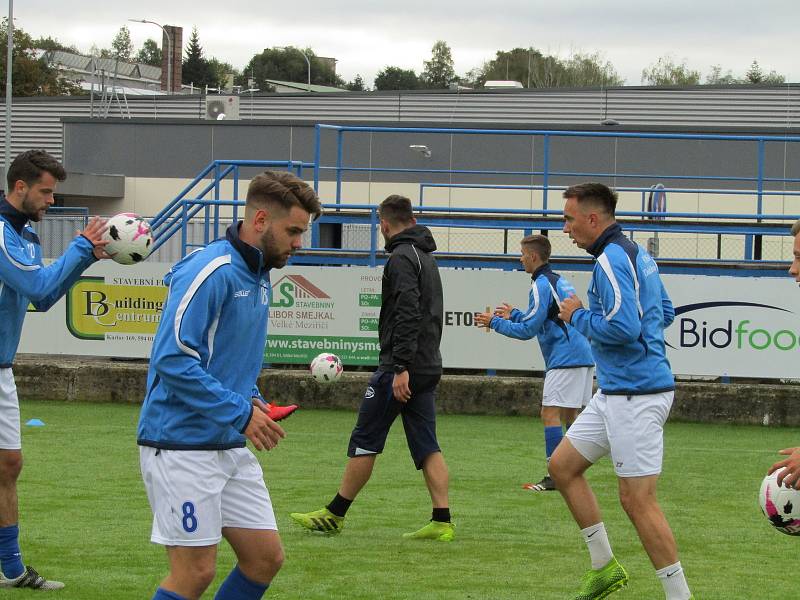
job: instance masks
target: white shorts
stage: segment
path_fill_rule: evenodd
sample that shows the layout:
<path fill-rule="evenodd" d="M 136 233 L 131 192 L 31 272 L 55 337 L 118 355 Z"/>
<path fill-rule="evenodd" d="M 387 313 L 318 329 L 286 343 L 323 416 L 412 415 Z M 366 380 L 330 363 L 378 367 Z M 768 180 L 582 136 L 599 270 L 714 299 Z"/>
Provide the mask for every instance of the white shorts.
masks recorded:
<path fill-rule="evenodd" d="M 546 372 L 544 380 L 542 406 L 551 406 L 565 408 L 580 408 L 588 403 L 592 396 L 594 367 L 578 367 L 576 368 L 553 369 Z"/>
<path fill-rule="evenodd" d="M 151 537 L 151 542 L 169 546 L 202 546 L 218 544 L 222 538 L 222 527 L 273 530 L 278 530 L 269 494 L 264 482 L 262 469 L 254 454 L 245 447 L 219 451 L 187 451 L 165 450 L 140 446 L 140 466 L 149 502 L 154 515 Z"/>
<path fill-rule="evenodd" d="M 622 395 L 606 395 L 598 391 L 565 434 L 578 452 L 591 463 L 610 453 L 616 474 L 620 477 L 634 477 L 656 475 L 661 472 L 663 455 L 663 427 L 669 413 L 674 397 L 673 391 L 647 395 L 630 396 Z"/>
<path fill-rule="evenodd" d="M 20 415 L 18 397 L 14 377 L 11 368 L 1 368 L 0 373 L 0 449 L 7 450 L 21 450 Z"/>

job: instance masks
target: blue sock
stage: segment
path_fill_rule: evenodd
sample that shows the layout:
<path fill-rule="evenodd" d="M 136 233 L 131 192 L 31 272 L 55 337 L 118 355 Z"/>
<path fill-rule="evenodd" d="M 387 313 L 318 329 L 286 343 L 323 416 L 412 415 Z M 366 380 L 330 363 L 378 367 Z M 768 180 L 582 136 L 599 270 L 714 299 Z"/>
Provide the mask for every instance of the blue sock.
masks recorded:
<path fill-rule="evenodd" d="M 220 587 L 215 596 L 215 600 L 257 600 L 261 599 L 270 584 L 261 584 L 253 581 L 247 578 L 236 565 Z"/>
<path fill-rule="evenodd" d="M 156 591 L 154 596 L 153 596 L 152 600 L 187 600 L 186 598 L 174 592 L 168 591 L 163 589 L 159 587 Z"/>
<path fill-rule="evenodd" d="M 546 456 L 548 461 L 562 439 L 563 435 L 562 426 L 557 426 L 544 427 L 546 451 Z"/>
<path fill-rule="evenodd" d="M 5 577 L 11 579 L 18 577 L 24 572 L 25 568 L 23 564 L 18 541 L 19 533 L 18 525 L 7 526 L 0 528 L 0 567 Z"/>

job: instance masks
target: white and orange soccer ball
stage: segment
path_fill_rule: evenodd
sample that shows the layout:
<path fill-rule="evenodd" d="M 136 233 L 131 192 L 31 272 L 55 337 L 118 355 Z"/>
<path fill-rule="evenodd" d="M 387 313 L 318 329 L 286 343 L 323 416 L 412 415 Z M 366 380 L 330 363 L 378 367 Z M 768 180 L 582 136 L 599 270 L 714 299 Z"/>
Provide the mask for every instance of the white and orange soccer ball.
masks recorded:
<path fill-rule="evenodd" d="M 317 382 L 325 384 L 337 381 L 341 376 L 343 372 L 343 365 L 340 359 L 337 355 L 329 353 L 321 353 L 313 359 L 310 365 L 310 371 L 312 376 Z"/>
<path fill-rule="evenodd" d="M 107 223 L 108 229 L 102 237 L 110 242 L 104 247 L 114 261 L 120 264 L 129 265 L 143 261 L 150 253 L 153 241 L 150 225 L 145 219 L 133 213 L 120 213 L 108 219 Z"/>
<path fill-rule="evenodd" d="M 773 526 L 782 533 L 795 536 L 800 535 L 800 491 L 787 487 L 783 485 L 779 487 L 776 482 L 779 470 L 765 477 L 761 485 L 759 496 L 759 501 L 762 511 Z"/>

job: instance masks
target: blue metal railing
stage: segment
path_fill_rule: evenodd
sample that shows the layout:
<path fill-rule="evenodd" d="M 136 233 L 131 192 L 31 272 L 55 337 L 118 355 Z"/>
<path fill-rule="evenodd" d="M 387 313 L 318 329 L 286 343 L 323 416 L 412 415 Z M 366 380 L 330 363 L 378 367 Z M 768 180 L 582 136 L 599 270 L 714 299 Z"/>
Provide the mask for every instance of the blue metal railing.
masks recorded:
<path fill-rule="evenodd" d="M 210 163 L 163 209 L 151 221 L 154 238 L 153 252 L 166 242 L 175 232 L 180 231 L 184 256 L 187 242 L 187 222 L 202 210 L 208 211 L 213 206 L 216 220 L 219 220 L 219 207 L 223 205 L 233 206 L 233 220 L 238 218 L 238 207 L 241 203 L 230 204 L 224 203 L 202 203 L 208 194 L 213 191 L 213 200 L 221 201 L 221 182 L 231 175 L 233 200 L 238 202 L 238 191 L 240 180 L 240 169 L 272 167 L 294 171 L 301 178 L 304 170 L 312 168 L 315 164 L 301 161 L 229 160 L 215 160 Z M 206 213 L 205 220 L 204 239 L 205 245 L 211 240 L 208 227 L 209 217 Z M 203 186 L 204 180 L 210 177 L 211 181 Z M 197 188 L 201 188 L 197 192 L 193 193 Z"/>

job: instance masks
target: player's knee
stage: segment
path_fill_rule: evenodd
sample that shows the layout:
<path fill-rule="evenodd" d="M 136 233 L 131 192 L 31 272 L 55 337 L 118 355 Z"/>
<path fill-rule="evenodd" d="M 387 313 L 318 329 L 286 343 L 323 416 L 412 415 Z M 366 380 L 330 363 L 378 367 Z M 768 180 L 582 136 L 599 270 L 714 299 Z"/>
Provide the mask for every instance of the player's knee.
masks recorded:
<path fill-rule="evenodd" d="M 23 463 L 22 452 L 0 452 L 0 484 L 10 484 L 16 482 L 17 479 L 22 469 Z"/>
<path fill-rule="evenodd" d="M 192 566 L 192 579 L 195 585 L 196 589 L 200 595 L 211 585 L 216 575 L 216 566 L 212 563 L 208 563 L 202 562 Z"/>
<path fill-rule="evenodd" d="M 648 489 L 629 489 L 622 487 L 619 494 L 620 502 L 623 509 L 629 517 L 644 514 L 649 507 L 655 504 L 655 496 Z"/>
<path fill-rule="evenodd" d="M 269 552 L 259 555 L 255 563 L 245 564 L 241 561 L 239 565 L 242 570 L 248 577 L 261 582 L 270 582 L 282 567 L 285 559 L 283 548 L 279 546 Z"/>

